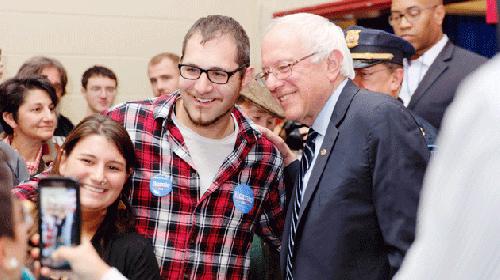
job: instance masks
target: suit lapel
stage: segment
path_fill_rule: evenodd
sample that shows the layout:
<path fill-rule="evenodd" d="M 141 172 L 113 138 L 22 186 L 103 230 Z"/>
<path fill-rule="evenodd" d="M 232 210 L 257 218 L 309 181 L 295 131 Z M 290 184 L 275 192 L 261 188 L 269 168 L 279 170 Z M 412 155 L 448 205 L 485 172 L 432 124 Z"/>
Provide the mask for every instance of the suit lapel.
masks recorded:
<path fill-rule="evenodd" d="M 339 132 L 338 128 L 339 124 L 344 118 L 351 103 L 355 95 L 359 92 L 359 88 L 349 79 L 346 85 L 341 93 L 333 111 L 327 131 L 318 155 L 315 155 L 316 159 L 313 169 L 311 171 L 311 175 L 309 179 L 307 187 L 304 193 L 299 214 L 299 222 L 314 192 L 323 173 L 328 159 L 333 148 Z"/>
<path fill-rule="evenodd" d="M 444 48 L 431 65 L 429 69 L 416 89 L 407 107 L 413 109 L 415 105 L 422 97 L 443 72 L 448 68 L 448 61 L 452 58 L 453 52 L 453 44 L 449 40 Z"/>

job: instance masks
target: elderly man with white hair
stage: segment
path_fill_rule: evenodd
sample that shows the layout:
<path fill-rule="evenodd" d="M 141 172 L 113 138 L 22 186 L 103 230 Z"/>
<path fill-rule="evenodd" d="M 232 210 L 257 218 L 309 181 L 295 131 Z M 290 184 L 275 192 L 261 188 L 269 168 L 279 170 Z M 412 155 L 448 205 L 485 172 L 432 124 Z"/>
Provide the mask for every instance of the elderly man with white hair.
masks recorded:
<path fill-rule="evenodd" d="M 414 239 L 415 219 L 423 177 L 429 154 L 422 134 L 412 117 L 400 102 L 388 95 L 359 89 L 351 80 L 354 76 L 352 61 L 342 30 L 324 18 L 309 14 L 296 14 L 273 20 L 261 45 L 262 71 L 256 78 L 268 88 L 282 108 L 287 119 L 298 121 L 311 127 L 301 163 L 295 160 L 294 155 L 279 138 L 266 131 L 266 136 L 274 142 L 284 155 L 288 171 L 294 184 L 287 187 L 288 210 L 281 249 L 281 268 L 285 279 L 357 279 L 370 280 L 391 279 Z"/>

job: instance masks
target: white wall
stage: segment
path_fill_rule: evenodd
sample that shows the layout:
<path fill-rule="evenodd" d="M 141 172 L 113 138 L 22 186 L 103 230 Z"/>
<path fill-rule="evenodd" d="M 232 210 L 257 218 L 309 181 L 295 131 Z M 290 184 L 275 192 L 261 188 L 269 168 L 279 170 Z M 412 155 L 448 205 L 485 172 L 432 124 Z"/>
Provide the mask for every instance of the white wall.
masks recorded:
<path fill-rule="evenodd" d="M 147 63 L 152 56 L 160 52 L 169 51 L 180 54 L 184 35 L 192 24 L 199 18 L 211 14 L 221 14 L 233 17 L 246 29 L 251 41 L 251 57 L 253 66 L 260 69 L 260 43 L 263 31 L 271 19 L 274 12 L 321 4 L 326 1 L 302 0 L 186 0 L 180 1 L 166 0 L 23 0 L 12 1 L 2 0 L 0 4 L 0 47 L 2 51 L 1 59 L 4 65 L 4 80 L 13 76 L 25 60 L 36 55 L 43 55 L 59 59 L 68 71 L 69 79 L 67 94 L 62 100 L 62 112 L 76 124 L 85 116 L 86 104 L 80 93 L 81 83 L 81 76 L 86 69 L 96 64 L 103 65 L 110 68 L 117 74 L 119 82 L 118 95 L 115 103 L 130 100 L 151 97 L 152 93 L 147 76 Z"/>

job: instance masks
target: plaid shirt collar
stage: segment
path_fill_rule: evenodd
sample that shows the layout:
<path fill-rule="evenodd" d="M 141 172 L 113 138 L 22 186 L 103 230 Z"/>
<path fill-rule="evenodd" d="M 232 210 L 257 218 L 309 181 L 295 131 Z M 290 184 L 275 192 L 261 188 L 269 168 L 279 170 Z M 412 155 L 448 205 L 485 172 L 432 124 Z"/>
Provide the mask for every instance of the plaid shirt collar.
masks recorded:
<path fill-rule="evenodd" d="M 180 132 L 170 119 L 170 115 L 175 113 L 174 112 L 176 102 L 180 97 L 180 91 L 178 90 L 170 95 L 163 95 L 154 102 L 154 110 L 153 112 L 154 118 L 157 122 L 161 119 L 163 119 L 163 127 L 172 131 L 172 127 L 175 127 L 174 137 L 183 143 Z M 243 141 L 251 145 L 257 141 L 262 137 L 262 133 L 258 130 L 256 126 L 237 105 L 233 110 L 233 115 L 239 124 L 238 138 L 237 139 L 236 145 L 239 145 Z"/>

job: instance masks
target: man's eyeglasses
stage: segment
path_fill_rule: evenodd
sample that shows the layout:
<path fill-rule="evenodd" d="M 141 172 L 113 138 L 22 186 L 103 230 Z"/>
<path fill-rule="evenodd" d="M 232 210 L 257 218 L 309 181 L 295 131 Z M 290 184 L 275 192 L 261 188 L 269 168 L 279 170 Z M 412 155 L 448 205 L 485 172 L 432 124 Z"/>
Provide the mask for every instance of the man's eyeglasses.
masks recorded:
<path fill-rule="evenodd" d="M 227 84 L 231 76 L 232 76 L 237 72 L 242 70 L 248 65 L 242 65 L 233 71 L 215 70 L 210 69 L 210 70 L 203 69 L 195 66 L 183 64 L 177 64 L 180 71 L 180 74 L 183 78 L 191 80 L 195 80 L 199 79 L 202 73 L 206 73 L 208 78 L 212 83 L 219 84 Z"/>
<path fill-rule="evenodd" d="M 377 70 L 370 72 L 365 72 L 355 69 L 355 72 L 356 76 L 360 76 L 362 78 L 368 78 L 374 74 L 378 72 L 384 71 L 388 70 L 388 68 L 384 68 L 382 69 Z"/>
<path fill-rule="evenodd" d="M 293 66 L 302 61 L 318 53 L 316 52 L 313 53 L 285 65 L 279 66 L 276 68 L 271 68 L 268 70 L 260 73 L 256 75 L 256 79 L 259 84 L 263 87 L 266 87 L 266 82 L 269 77 L 269 76 L 271 72 L 276 78 L 277 79 L 282 80 L 288 78 L 292 73 L 292 66 Z"/>
<path fill-rule="evenodd" d="M 434 9 L 438 6 L 436 5 L 433 6 L 424 8 L 415 7 L 411 7 L 407 8 L 405 13 L 398 12 L 394 11 L 395 12 L 391 12 L 391 14 L 388 18 L 389 24 L 392 26 L 398 25 L 401 23 L 402 17 L 405 17 L 408 22 L 411 23 L 415 22 L 420 16 L 422 11 L 430 9 Z"/>

